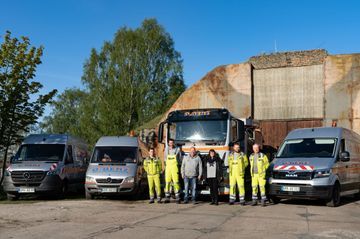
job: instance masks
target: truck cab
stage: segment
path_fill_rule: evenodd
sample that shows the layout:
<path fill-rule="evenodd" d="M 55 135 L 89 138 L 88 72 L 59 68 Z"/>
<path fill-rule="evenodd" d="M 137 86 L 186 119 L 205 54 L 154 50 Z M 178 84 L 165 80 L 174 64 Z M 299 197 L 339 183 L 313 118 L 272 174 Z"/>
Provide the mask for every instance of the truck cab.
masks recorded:
<path fill-rule="evenodd" d="M 158 141 L 165 144 L 164 146 L 167 150 L 168 144 L 168 139 L 173 139 L 176 145 L 181 148 L 183 156 L 189 154 L 191 146 L 195 146 L 200 157 L 207 155 L 210 149 L 214 149 L 219 155 L 223 162 L 222 166 L 224 179 L 219 186 L 219 194 L 229 194 L 228 157 L 231 147 L 234 142 L 239 142 L 243 151 L 248 154 L 250 153 L 252 144 L 255 143 L 255 135 L 260 136 L 254 125 L 252 120 L 235 118 L 227 109 L 221 108 L 210 108 L 208 109 L 201 109 L 179 110 L 173 111 L 169 113 L 167 119 L 159 124 Z M 209 194 L 209 190 L 204 179 L 198 187 L 200 194 Z"/>
<path fill-rule="evenodd" d="M 340 203 L 340 197 L 349 194 L 359 193 L 360 189 L 360 136 L 354 132 L 345 128 L 331 127 L 324 127 L 320 128 L 315 128 L 297 129 L 290 132 L 285 139 L 280 148 L 271 166 L 271 176 L 269 180 L 270 188 L 270 196 L 274 202 L 278 202 L 282 198 L 292 198 L 321 199 L 327 202 L 327 206 L 338 206 Z"/>

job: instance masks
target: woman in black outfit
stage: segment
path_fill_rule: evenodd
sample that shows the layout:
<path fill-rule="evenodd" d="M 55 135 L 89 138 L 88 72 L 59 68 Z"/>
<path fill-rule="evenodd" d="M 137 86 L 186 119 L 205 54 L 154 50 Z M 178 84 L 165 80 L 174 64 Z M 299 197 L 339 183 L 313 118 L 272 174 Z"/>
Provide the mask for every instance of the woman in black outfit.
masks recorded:
<path fill-rule="evenodd" d="M 203 166 L 204 167 L 203 174 L 203 175 L 206 180 L 208 185 L 209 185 L 212 202 L 209 204 L 214 205 L 218 205 L 218 187 L 220 180 L 221 182 L 222 173 L 221 169 L 222 161 L 219 156 L 215 151 L 214 149 L 210 149 L 209 153 L 205 158 Z"/>

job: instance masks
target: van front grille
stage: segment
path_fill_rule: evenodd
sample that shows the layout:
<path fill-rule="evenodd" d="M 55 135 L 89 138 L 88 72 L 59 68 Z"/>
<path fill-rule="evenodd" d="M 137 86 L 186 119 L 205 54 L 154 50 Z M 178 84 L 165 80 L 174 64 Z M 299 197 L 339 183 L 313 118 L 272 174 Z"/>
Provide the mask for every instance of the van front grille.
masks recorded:
<path fill-rule="evenodd" d="M 118 184 L 122 183 L 123 179 L 106 178 L 101 178 L 103 179 L 96 179 L 97 184 L 98 183 L 109 184 Z"/>
<path fill-rule="evenodd" d="M 275 179 L 279 179 L 296 180 L 309 180 L 313 179 L 313 172 L 309 172 L 291 171 L 273 171 L 273 178 Z"/>
<path fill-rule="evenodd" d="M 11 173 L 11 177 L 14 183 L 37 183 L 41 182 L 44 178 L 45 176 L 45 172 L 43 171 L 12 171 Z"/>

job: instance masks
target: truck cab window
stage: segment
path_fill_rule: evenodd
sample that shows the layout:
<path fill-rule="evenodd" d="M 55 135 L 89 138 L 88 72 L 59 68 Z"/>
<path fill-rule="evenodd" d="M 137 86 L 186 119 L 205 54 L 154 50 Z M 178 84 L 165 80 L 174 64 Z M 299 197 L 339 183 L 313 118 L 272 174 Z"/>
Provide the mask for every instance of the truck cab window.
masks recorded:
<path fill-rule="evenodd" d="M 235 120 L 231 120 L 231 141 L 233 142 L 238 140 L 237 131 L 237 124 Z"/>

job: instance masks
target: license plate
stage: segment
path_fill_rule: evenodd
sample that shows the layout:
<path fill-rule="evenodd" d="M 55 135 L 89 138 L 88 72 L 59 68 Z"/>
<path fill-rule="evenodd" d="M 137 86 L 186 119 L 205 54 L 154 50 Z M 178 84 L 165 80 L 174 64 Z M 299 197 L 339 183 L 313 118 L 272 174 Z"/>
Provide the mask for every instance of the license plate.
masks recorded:
<path fill-rule="evenodd" d="M 296 187 L 286 186 L 282 186 L 281 189 L 281 191 L 295 192 L 299 192 L 300 191 L 300 187 Z"/>
<path fill-rule="evenodd" d="M 117 188 L 101 188 L 101 192 L 106 193 L 110 193 L 117 192 Z"/>
<path fill-rule="evenodd" d="M 20 187 L 19 189 L 19 193 L 35 193 L 35 188 L 27 187 Z"/>
<path fill-rule="evenodd" d="M 208 190 L 201 190 L 200 193 L 202 195 L 210 195 L 210 191 Z"/>

